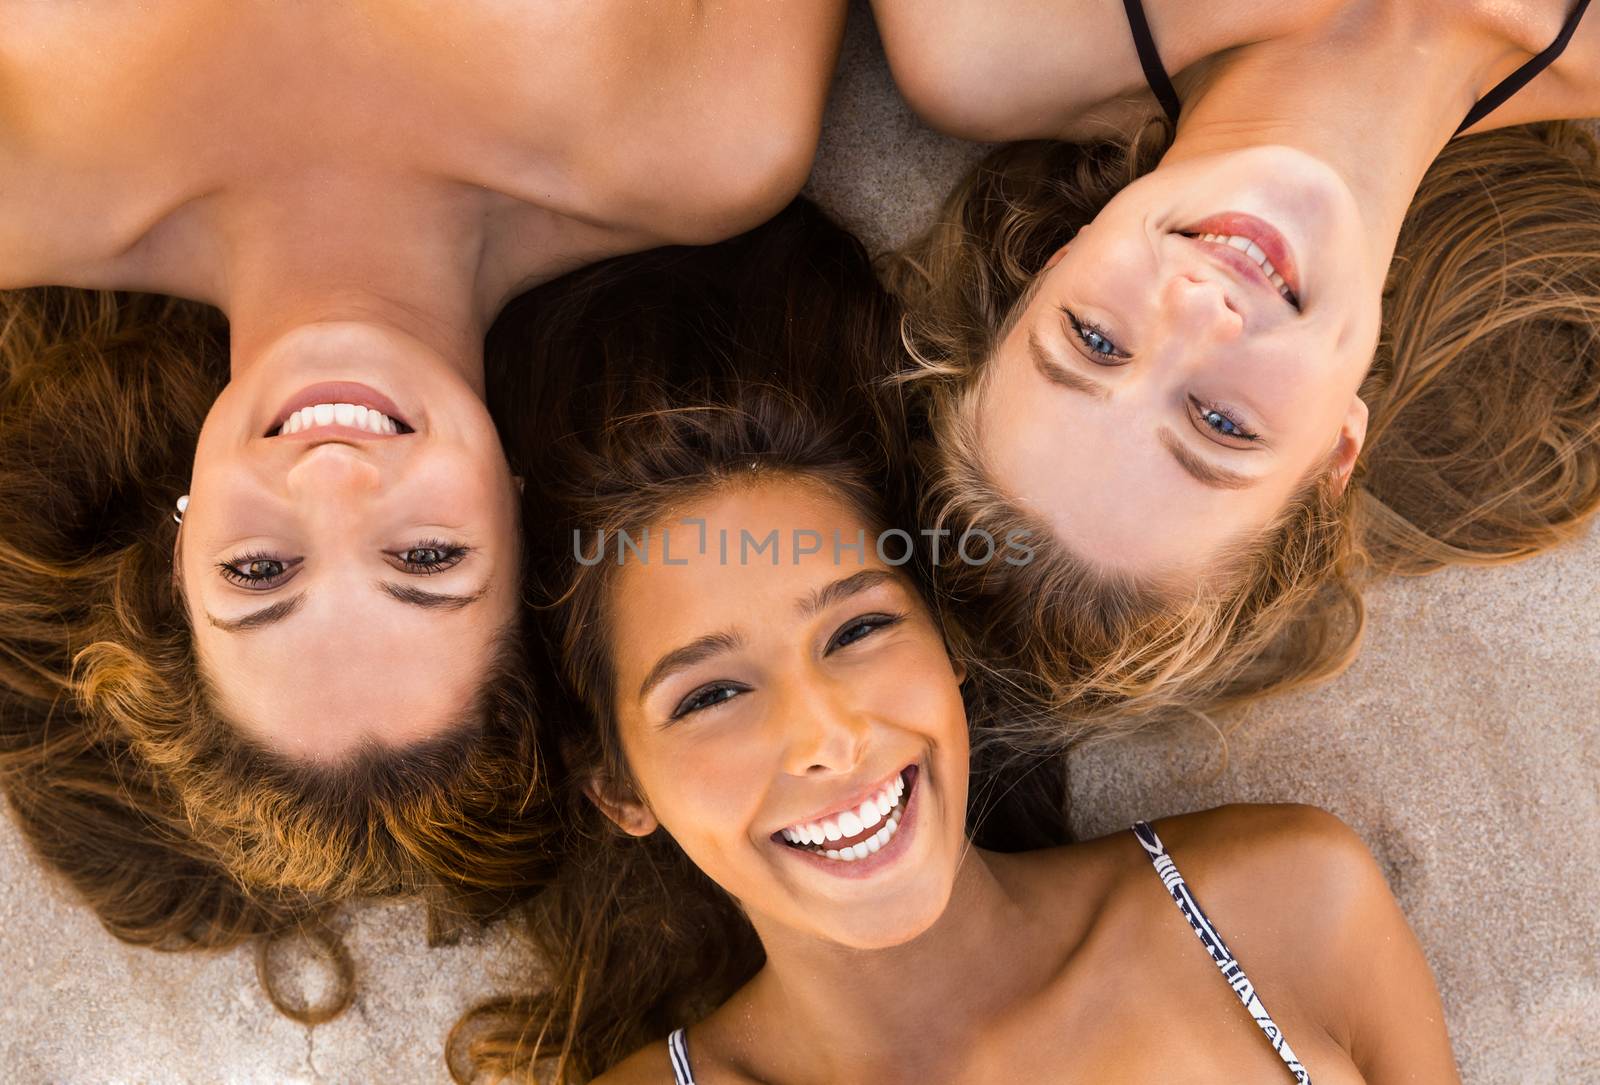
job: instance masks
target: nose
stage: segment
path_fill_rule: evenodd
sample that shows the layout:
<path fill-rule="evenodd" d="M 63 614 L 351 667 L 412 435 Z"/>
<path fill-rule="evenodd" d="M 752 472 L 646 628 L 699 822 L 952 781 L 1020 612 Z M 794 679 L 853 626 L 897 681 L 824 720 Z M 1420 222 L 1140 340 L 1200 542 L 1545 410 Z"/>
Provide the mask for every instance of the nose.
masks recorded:
<path fill-rule="evenodd" d="M 810 677 L 798 685 L 779 707 L 785 730 L 784 770 L 794 776 L 848 775 L 861 764 L 870 725 L 868 720 L 851 701 L 844 687 L 820 677 Z"/>
<path fill-rule="evenodd" d="M 377 465 L 355 447 L 342 442 L 325 442 L 312 447 L 300 455 L 287 473 L 287 486 L 292 498 L 334 496 L 347 498 L 377 491 L 382 484 L 382 475 Z"/>
<path fill-rule="evenodd" d="M 1187 338 L 1204 338 L 1223 341 L 1235 339 L 1243 332 L 1243 315 L 1230 304 L 1223 284 L 1197 270 L 1178 271 L 1167 281 L 1164 301 L 1169 316 L 1175 328 Z"/>

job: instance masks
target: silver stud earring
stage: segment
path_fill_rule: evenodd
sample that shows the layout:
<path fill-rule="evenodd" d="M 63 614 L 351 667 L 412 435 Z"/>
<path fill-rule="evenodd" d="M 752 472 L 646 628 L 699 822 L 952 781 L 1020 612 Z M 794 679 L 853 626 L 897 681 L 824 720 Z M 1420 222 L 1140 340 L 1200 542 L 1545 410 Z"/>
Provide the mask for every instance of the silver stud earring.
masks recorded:
<path fill-rule="evenodd" d="M 176 502 L 176 511 L 172 517 L 175 523 L 182 525 L 183 517 L 187 510 L 191 498 L 186 494 L 179 497 Z"/>

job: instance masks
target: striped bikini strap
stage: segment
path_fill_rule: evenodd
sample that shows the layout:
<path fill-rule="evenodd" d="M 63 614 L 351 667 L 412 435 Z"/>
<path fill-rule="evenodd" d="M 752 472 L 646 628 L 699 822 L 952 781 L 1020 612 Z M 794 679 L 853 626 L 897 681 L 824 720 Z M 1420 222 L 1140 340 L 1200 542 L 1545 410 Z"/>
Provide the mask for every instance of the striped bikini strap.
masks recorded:
<path fill-rule="evenodd" d="M 669 1055 L 675 1078 L 675 1085 L 695 1085 L 688 1057 L 686 1030 L 680 1027 L 672 1031 L 668 1038 Z"/>
<path fill-rule="evenodd" d="M 1251 982 L 1193 896 L 1159 838 L 1148 823 L 1140 821 L 1131 828 L 1154 865 L 1164 885 L 1238 998 L 1258 1025 L 1299 1085 L 1310 1085 L 1309 1075 L 1292 1051 L 1281 1030 L 1266 1011 Z"/>

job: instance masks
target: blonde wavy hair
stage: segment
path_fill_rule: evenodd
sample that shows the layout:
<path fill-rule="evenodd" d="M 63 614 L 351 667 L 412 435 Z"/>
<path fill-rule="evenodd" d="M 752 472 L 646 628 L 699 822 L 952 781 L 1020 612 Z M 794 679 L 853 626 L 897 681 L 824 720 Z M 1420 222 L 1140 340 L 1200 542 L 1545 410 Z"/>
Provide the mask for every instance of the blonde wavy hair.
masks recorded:
<path fill-rule="evenodd" d="M 908 305 L 901 336 L 911 364 L 889 379 L 907 390 L 920 425 L 921 523 L 952 533 L 1030 531 L 1035 553 L 1027 565 L 942 560 L 934 575 L 969 666 L 986 668 L 1021 706 L 1036 706 L 1058 724 L 1046 729 L 1027 717 L 1015 729 L 1016 742 L 1033 754 L 1175 715 L 1207 712 L 1335 676 L 1354 659 L 1365 620 L 1360 587 L 1374 573 L 1421 574 L 1450 564 L 1491 564 L 1524 558 L 1574 537 L 1600 502 L 1600 151 L 1590 133 L 1568 122 L 1504 129 L 1451 142 L 1426 173 L 1405 221 L 1385 286 L 1381 341 L 1360 393 L 1371 410 L 1366 447 L 1342 496 L 1320 470 L 1260 536 L 1229 558 L 1229 574 L 1183 594 L 1101 572 L 1057 542 L 1049 529 L 1000 490 L 985 472 L 972 421 L 987 360 L 1018 314 L 1048 257 L 1136 177 L 1154 168 L 1171 139 L 1170 125 L 1156 121 L 1126 143 L 1088 145 L 1040 142 L 1005 145 L 985 158 L 952 194 L 936 227 L 886 263 L 887 279 Z"/>
<path fill-rule="evenodd" d="M 429 902 L 433 939 L 508 908 L 540 877 L 549 830 L 524 814 L 544 796 L 534 706 L 519 628 L 506 630 L 476 702 L 442 739 L 399 750 L 369 750 L 339 765 L 315 766 L 286 761 L 250 742 L 215 711 L 199 668 L 173 568 L 172 498 L 183 491 L 200 425 L 227 376 L 227 330 L 219 313 L 200 305 L 148 296 L 41 289 L 0 294 L 0 783 L 33 850 L 69 882 L 116 937 L 161 948 L 215 947 L 317 925 L 328 908 L 353 897 L 416 895 Z M 295 1011 L 268 985 L 276 1005 L 303 1019 L 324 1019 L 330 1009 Z M 329 1004 L 334 1012 L 349 1001 L 346 989 Z"/>

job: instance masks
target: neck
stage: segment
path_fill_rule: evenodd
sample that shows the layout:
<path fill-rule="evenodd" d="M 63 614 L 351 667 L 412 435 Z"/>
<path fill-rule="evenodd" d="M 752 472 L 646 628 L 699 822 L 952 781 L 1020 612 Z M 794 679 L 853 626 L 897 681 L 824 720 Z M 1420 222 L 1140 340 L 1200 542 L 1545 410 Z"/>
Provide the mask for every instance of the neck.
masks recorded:
<path fill-rule="evenodd" d="M 1162 162 L 1268 144 L 1286 145 L 1315 156 L 1343 176 L 1366 220 L 1375 257 L 1388 265 L 1406 211 L 1427 169 L 1472 105 L 1476 92 L 1464 72 L 1475 71 L 1469 43 L 1440 40 L 1415 12 L 1386 11 L 1352 16 L 1350 25 L 1323 28 L 1315 45 L 1300 41 L 1271 42 L 1225 54 L 1192 72 L 1175 138 Z"/>
<path fill-rule="evenodd" d="M 969 846 L 959 868 L 949 904 L 934 925 L 910 942 L 886 949 L 854 950 L 754 919 L 768 958 L 751 988 L 752 1019 L 774 1023 L 769 1036 L 764 1028 L 759 1040 L 762 1062 L 808 1066 L 808 1077 L 824 1080 L 925 1081 L 948 1077 L 951 1065 L 1010 1006 L 1043 986 L 1060 963 L 1038 949 L 1043 938 L 1014 885 L 997 875 L 996 857 Z"/>
<path fill-rule="evenodd" d="M 229 318 L 233 377 L 237 379 L 268 352 L 268 347 L 296 328 L 330 321 L 375 325 L 411 338 L 456 370 L 483 393 L 483 339 L 510 286 L 484 271 L 484 216 L 474 200 L 442 186 L 414 185 L 410 191 L 373 196 L 381 187 L 366 185 L 358 192 L 324 191 L 340 184 L 327 180 L 315 193 L 279 193 L 248 206 L 228 208 L 222 237 L 220 304 Z"/>

